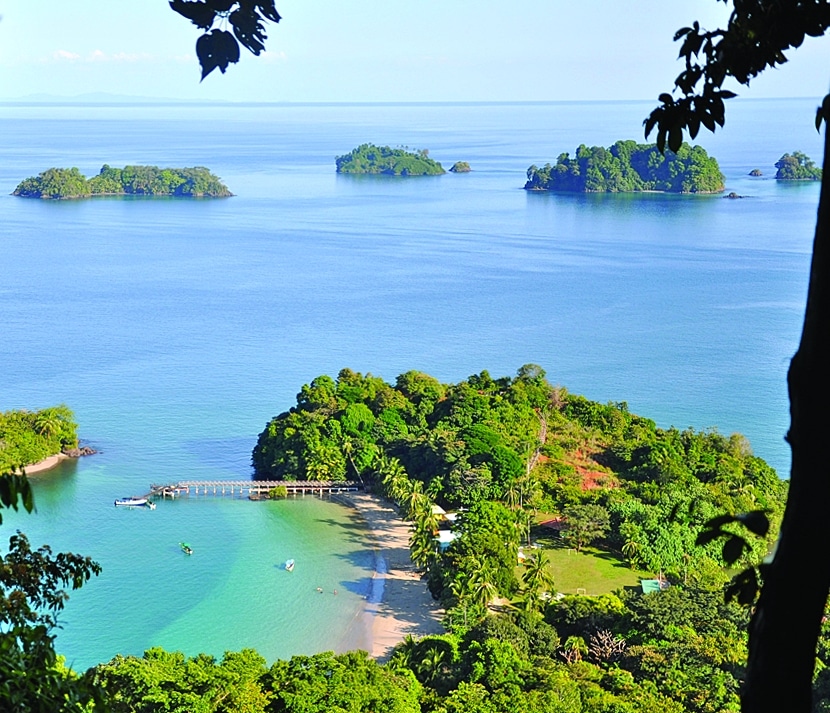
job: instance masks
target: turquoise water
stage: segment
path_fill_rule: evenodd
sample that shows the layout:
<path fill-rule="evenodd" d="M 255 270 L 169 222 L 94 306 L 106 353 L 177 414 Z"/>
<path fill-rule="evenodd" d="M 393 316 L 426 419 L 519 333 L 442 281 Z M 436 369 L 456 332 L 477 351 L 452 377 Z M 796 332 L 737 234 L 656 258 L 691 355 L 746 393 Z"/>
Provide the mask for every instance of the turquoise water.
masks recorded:
<path fill-rule="evenodd" d="M 525 171 L 583 143 L 608 145 L 620 138 L 639 138 L 649 103 L 587 104 L 119 107 L 0 106 L 0 326 L 0 408 L 38 408 L 65 401 L 76 413 L 83 437 L 101 453 L 36 479 L 37 516 L 10 520 L 39 542 L 92 555 L 104 564 L 104 574 L 69 601 L 58 646 L 79 667 L 158 644 L 192 653 L 255 646 L 269 658 L 339 645 L 367 593 L 373 558 L 350 512 L 332 503 L 304 500 L 276 504 L 217 500 L 165 503 L 152 512 L 115 510 L 113 498 L 145 492 L 151 482 L 248 477 L 251 447 L 267 419 L 291 406 L 302 383 L 347 367 L 393 379 L 413 367 L 450 383 L 486 369 L 495 375 L 513 374 L 525 362 L 541 364 L 552 382 L 600 401 L 622 401 L 662 425 L 746 433 L 756 453 L 787 475 L 785 370 L 798 342 L 819 186 L 789 186 L 745 175 L 755 167 L 770 175 L 780 154 L 799 149 L 818 159 L 821 141 L 811 124 L 815 100 L 733 102 L 726 132 L 702 138 L 743 200 L 716 197 L 531 195 L 521 190 Z M 89 176 L 104 164 L 208 165 L 238 196 L 220 201 L 117 199 L 54 203 L 7 196 L 21 179 L 51 166 L 76 166 Z M 473 173 L 410 180 L 336 176 L 333 158 L 366 141 L 423 148 L 445 165 L 469 160 Z M 291 576 L 275 568 L 289 556 L 299 563 Z M 181 539 L 194 544 L 192 559 L 177 550 Z"/>

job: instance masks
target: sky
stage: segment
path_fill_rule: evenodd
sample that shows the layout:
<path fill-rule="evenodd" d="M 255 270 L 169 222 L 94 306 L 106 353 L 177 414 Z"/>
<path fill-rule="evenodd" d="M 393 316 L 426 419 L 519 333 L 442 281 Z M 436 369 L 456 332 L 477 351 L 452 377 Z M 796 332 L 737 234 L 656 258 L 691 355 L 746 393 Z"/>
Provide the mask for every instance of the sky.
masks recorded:
<path fill-rule="evenodd" d="M 40 96 L 65 97 L 93 94 L 210 101 L 326 102 L 415 101 L 551 101 L 656 99 L 659 93 L 671 90 L 682 65 L 677 59 L 678 45 L 672 41 L 675 30 L 698 19 L 707 30 L 726 24 L 728 8 L 716 0 L 429 0 L 360 0 L 349 4 L 340 0 L 275 0 L 283 22 L 268 25 L 267 51 L 258 58 L 243 48 L 241 61 L 223 75 L 217 70 L 202 82 L 193 46 L 201 31 L 161 0 L 0 0 L 0 102 Z M 830 37 L 811 39 L 790 55 L 790 62 L 753 80 L 750 88 L 740 88 L 739 95 L 757 97 L 822 97 L 830 87 Z"/>

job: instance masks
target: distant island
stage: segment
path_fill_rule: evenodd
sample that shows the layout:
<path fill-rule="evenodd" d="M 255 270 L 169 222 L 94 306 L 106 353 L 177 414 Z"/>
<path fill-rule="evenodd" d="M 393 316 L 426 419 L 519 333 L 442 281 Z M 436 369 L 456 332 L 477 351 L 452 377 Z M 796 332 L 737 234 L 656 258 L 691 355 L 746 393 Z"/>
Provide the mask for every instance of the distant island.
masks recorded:
<path fill-rule="evenodd" d="M 131 195 L 193 197 L 229 197 L 233 195 L 220 180 L 205 167 L 179 168 L 159 168 L 155 166 L 125 166 L 122 170 L 105 164 L 97 175 L 88 179 L 76 168 L 51 168 L 33 177 L 23 180 L 14 190 L 13 195 L 30 198 L 55 199 L 73 199 L 109 195 Z"/>
<path fill-rule="evenodd" d="M 394 149 L 388 146 L 379 147 L 369 143 L 361 145 L 345 155 L 336 157 L 336 173 L 353 174 L 379 174 L 399 176 L 409 176 L 440 175 L 446 173 L 441 164 L 429 158 L 427 149 L 423 149 L 412 152 L 406 147 Z"/>
<path fill-rule="evenodd" d="M 541 168 L 534 165 L 528 168 L 525 190 L 568 192 L 637 192 L 652 191 L 672 193 L 717 193 L 725 190 L 724 178 L 715 159 L 701 147 L 682 144 L 677 153 L 667 150 L 663 156 L 654 144 L 638 144 L 632 140 L 617 142 L 609 148 L 579 146 L 573 159 L 566 153 L 560 154 L 554 167 L 548 164 Z"/>
<path fill-rule="evenodd" d="M 465 161 L 456 161 L 453 165 L 449 170 L 454 173 L 462 173 L 471 172 L 471 168 L 469 163 Z"/>
<path fill-rule="evenodd" d="M 816 165 L 808 156 L 803 153 L 795 150 L 792 154 L 784 154 L 775 165 L 777 170 L 775 178 L 778 180 L 795 181 L 817 181 L 822 179 L 822 169 Z"/>

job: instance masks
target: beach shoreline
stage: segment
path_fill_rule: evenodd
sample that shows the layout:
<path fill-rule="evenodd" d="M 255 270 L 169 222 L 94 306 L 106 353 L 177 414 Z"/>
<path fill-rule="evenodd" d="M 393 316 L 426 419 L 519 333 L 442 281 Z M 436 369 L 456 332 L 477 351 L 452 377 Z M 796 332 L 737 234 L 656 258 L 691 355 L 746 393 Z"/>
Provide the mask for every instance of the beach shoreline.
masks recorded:
<path fill-rule="evenodd" d="M 410 558 L 409 547 L 409 528 L 392 505 L 375 496 L 364 493 L 350 493 L 337 496 L 336 500 L 354 509 L 359 517 L 364 520 L 371 534 L 375 555 L 375 568 L 364 608 L 346 635 L 347 649 L 366 648 L 372 657 L 379 660 L 387 659 L 396 645 L 409 635 L 417 637 L 445 632 L 441 623 L 443 612 L 428 590 L 426 582 L 422 580 Z"/>
<path fill-rule="evenodd" d="M 69 459 L 71 457 L 63 453 L 59 453 L 48 457 L 36 463 L 25 466 L 22 469 L 28 477 L 29 476 L 50 470 L 56 467 L 65 460 Z"/>

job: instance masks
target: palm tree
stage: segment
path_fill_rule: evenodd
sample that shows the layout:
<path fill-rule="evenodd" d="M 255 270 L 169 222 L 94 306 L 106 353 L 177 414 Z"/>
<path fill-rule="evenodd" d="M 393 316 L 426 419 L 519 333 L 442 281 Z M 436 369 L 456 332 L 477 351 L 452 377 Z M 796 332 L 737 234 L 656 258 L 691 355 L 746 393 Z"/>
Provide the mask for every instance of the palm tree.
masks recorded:
<path fill-rule="evenodd" d="M 470 577 L 470 584 L 472 600 L 477 604 L 486 608 L 495 599 L 498 594 L 496 586 L 492 583 L 489 568 L 485 567 L 481 562 L 473 558 L 473 564 L 474 570 Z"/>
<path fill-rule="evenodd" d="M 411 634 L 408 634 L 401 643 L 395 647 L 389 661 L 388 666 L 392 668 L 407 668 L 411 669 L 414 662 L 414 656 L 417 645 L 416 641 Z"/>
<path fill-rule="evenodd" d="M 428 502 L 431 508 L 431 504 L 423 491 L 423 484 L 420 480 L 409 481 L 409 490 L 404 494 L 403 503 L 407 519 L 413 519 L 420 508 L 426 507 Z"/>
<path fill-rule="evenodd" d="M 459 572 L 455 577 L 450 584 L 450 589 L 458 604 L 462 609 L 464 625 L 465 629 L 468 625 L 468 601 L 472 593 L 470 578 L 464 572 Z"/>
<path fill-rule="evenodd" d="M 425 650 L 420 662 L 417 665 L 417 672 L 422 682 L 426 684 L 432 684 L 440 677 L 444 670 L 444 665 L 447 658 L 447 653 L 446 649 L 436 646 L 430 646 Z"/>
<path fill-rule="evenodd" d="M 628 539 L 622 546 L 621 551 L 626 558 L 628 559 L 631 569 L 635 569 L 639 563 L 639 559 L 637 556 L 642 548 L 639 542 L 633 539 Z"/>
<path fill-rule="evenodd" d="M 437 554 L 437 542 L 432 532 L 421 528 L 417 523 L 412 526 L 412 533 L 410 537 L 410 555 L 412 560 L 419 568 L 428 570 L 435 559 Z"/>
<path fill-rule="evenodd" d="M 524 563 L 525 570 L 522 576 L 522 586 L 526 607 L 535 610 L 539 608 L 542 594 L 546 592 L 553 593 L 555 584 L 554 580 L 543 554 L 539 552 L 531 555 Z"/>

